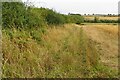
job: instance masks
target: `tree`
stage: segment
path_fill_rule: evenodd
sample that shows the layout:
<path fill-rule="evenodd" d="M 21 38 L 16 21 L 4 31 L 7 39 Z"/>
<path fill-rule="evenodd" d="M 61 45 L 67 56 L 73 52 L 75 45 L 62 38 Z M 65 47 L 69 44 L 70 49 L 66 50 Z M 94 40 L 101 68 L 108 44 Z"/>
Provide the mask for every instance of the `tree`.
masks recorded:
<path fill-rule="evenodd" d="M 99 22 L 99 18 L 97 17 L 95 17 L 94 20 L 95 23 L 98 23 Z"/>

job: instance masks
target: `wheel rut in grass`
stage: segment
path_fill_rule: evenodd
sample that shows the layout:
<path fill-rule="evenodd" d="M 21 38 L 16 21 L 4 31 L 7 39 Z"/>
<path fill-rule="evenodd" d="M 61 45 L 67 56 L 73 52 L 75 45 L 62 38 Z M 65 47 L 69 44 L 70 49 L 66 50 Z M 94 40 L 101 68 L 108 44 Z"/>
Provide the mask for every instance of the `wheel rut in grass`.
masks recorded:
<path fill-rule="evenodd" d="M 114 69 L 118 69 L 118 42 L 117 29 L 117 25 L 116 27 L 114 26 L 105 25 L 105 26 L 96 25 L 92 26 L 94 25 L 88 26 L 87 25 L 83 26 L 76 25 L 74 26 L 82 28 L 85 33 L 88 37 L 88 38 L 96 43 L 95 46 L 97 46 L 100 52 L 100 62 L 101 62 L 106 66 L 110 67 Z"/>

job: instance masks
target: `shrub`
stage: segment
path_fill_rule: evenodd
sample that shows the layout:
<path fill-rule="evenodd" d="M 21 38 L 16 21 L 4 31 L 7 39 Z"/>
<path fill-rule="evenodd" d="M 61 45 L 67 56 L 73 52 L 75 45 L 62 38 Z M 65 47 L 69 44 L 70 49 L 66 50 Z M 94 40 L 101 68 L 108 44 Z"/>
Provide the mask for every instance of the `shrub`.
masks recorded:
<path fill-rule="evenodd" d="M 12 28 L 10 27 L 19 28 L 23 28 L 30 27 L 28 28 L 36 27 L 34 28 L 38 27 L 42 27 L 48 24 L 49 25 L 57 25 L 67 23 L 74 23 L 79 24 L 83 22 L 84 22 L 84 20 L 82 16 L 78 14 L 72 14 L 66 15 L 58 13 L 57 12 L 52 10 L 52 9 L 43 8 L 39 8 L 28 6 L 28 8 L 26 8 L 25 4 L 21 2 L 12 2 L 10 3 L 7 2 L 3 3 L 3 13 L 2 11 L 3 17 L 2 15 L 3 21 L 2 20 L 3 24 L 4 29 L 5 27 L 9 28 L 7 27 Z"/>
<path fill-rule="evenodd" d="M 65 23 L 65 19 L 64 18 L 61 14 L 54 12 L 51 10 L 49 10 L 46 17 L 45 16 L 45 20 L 46 20 L 48 24 L 64 24 Z"/>
<path fill-rule="evenodd" d="M 16 27 L 24 25 L 22 23 L 26 22 L 25 21 L 25 11 L 26 9 L 23 3 L 19 2 L 20 3 L 16 2 L 10 2 L 12 3 L 7 2 L 4 2 L 3 5 L 2 9 L 3 7 L 2 11 L 3 9 L 2 14 L 2 19 L 3 17 L 2 21 L 3 19 L 2 23 L 3 21 L 3 26 L 5 27 L 16 26 Z"/>
<path fill-rule="evenodd" d="M 68 22 L 70 23 L 74 23 L 79 24 L 83 22 L 84 22 L 84 18 L 80 15 L 76 14 L 69 14 L 68 17 Z"/>
<path fill-rule="evenodd" d="M 3 2 L 3 8 L 2 15 L 3 21 L 2 20 L 3 24 L 4 29 L 6 27 L 12 28 L 11 27 L 19 28 L 28 27 L 32 28 L 30 27 L 35 27 L 42 26 L 43 25 L 42 18 L 40 18 L 36 15 L 31 12 L 32 8 L 29 7 L 27 10 L 24 4 L 25 3 L 19 2 L 14 2 L 8 3 L 10 2 L 5 2 L 4 4 Z"/>

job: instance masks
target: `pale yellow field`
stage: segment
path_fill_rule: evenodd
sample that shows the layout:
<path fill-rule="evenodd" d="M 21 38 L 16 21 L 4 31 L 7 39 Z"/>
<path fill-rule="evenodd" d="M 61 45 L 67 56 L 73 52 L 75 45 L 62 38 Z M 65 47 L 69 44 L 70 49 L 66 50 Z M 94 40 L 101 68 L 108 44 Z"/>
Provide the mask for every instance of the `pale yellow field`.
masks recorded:
<path fill-rule="evenodd" d="M 109 32 L 111 34 L 117 35 L 118 33 L 118 24 L 114 25 L 110 24 L 96 24 L 92 25 L 85 25 L 89 27 L 94 27 L 98 29 L 100 29 L 104 31 Z"/>
<path fill-rule="evenodd" d="M 118 17 L 102 17 L 98 16 L 99 19 L 102 20 L 118 20 Z M 88 20 L 94 20 L 94 16 L 85 16 L 84 18 Z"/>
<path fill-rule="evenodd" d="M 118 69 L 118 25 L 111 25 L 103 24 L 99 25 L 101 24 L 89 25 L 90 24 L 83 26 L 83 29 L 90 39 L 96 42 L 97 43 L 99 44 L 97 45 L 101 47 L 101 55 L 100 53 L 101 57 L 101 62 L 105 65 L 111 67 L 115 69 Z"/>

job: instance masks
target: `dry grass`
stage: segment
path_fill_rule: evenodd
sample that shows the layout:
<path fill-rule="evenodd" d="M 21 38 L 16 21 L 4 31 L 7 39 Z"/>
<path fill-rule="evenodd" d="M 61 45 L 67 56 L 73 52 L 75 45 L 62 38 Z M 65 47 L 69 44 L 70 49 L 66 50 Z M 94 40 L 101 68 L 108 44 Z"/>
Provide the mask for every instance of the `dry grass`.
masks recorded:
<path fill-rule="evenodd" d="M 87 37 L 81 28 L 77 27 L 73 24 L 68 24 L 63 27 L 59 26 L 48 28 L 44 34 L 40 33 L 40 31 L 38 30 L 32 30 L 32 32 L 35 35 L 31 35 L 30 30 L 23 30 L 21 31 L 13 29 L 3 30 L 3 37 L 2 41 L 3 45 L 3 49 L 2 49 L 4 61 L 3 62 L 3 75 L 2 75 L 5 79 L 6 77 L 13 78 L 46 78 L 79 78 L 77 77 L 83 78 L 102 77 L 115 77 L 118 75 L 112 71 L 112 70 L 100 65 L 98 59 L 99 61 L 99 54 L 98 56 L 99 51 L 95 45 L 97 44 L 93 41 L 87 38 Z"/>
<path fill-rule="evenodd" d="M 89 37 L 89 38 L 98 43 L 100 44 L 97 46 L 101 46 L 101 60 L 104 64 L 105 65 L 112 68 L 116 69 L 118 72 L 118 25 L 111 25 L 103 24 L 99 25 L 101 24 L 98 24 L 94 25 L 85 25 L 83 28 L 86 33 Z"/>
<path fill-rule="evenodd" d="M 100 29 L 113 35 L 118 35 L 118 24 L 114 25 L 110 24 L 96 24 L 94 23 L 93 25 L 89 24 L 91 25 L 87 24 L 89 25 L 86 24 L 85 26 L 90 27 L 94 27 Z"/>
<path fill-rule="evenodd" d="M 118 25 L 98 25 L 97 28 L 104 30 L 104 31 L 109 33 L 110 34 L 118 36 Z"/>

